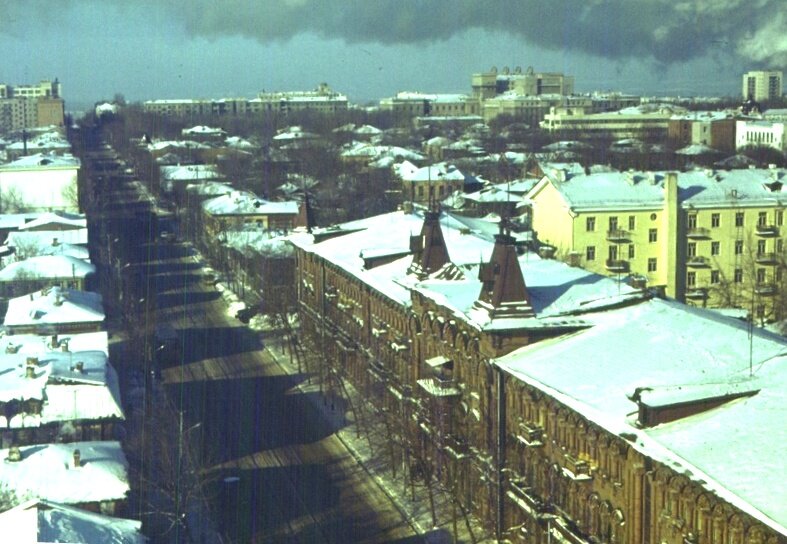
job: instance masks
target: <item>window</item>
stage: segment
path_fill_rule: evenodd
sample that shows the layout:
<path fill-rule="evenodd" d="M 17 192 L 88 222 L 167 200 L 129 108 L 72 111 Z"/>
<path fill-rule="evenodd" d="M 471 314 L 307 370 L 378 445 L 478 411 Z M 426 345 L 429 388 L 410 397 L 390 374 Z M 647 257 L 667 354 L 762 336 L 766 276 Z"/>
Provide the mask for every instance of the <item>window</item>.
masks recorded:
<path fill-rule="evenodd" d="M 758 215 L 757 225 L 760 226 L 766 226 L 767 224 L 767 212 L 759 212 Z"/>
<path fill-rule="evenodd" d="M 775 243 L 775 251 L 778 253 L 782 253 L 783 249 L 783 240 L 781 239 L 777 239 Z"/>
<path fill-rule="evenodd" d="M 611 216 L 613 217 L 609 217 L 609 230 L 612 231 L 618 230 L 618 218 L 615 216 Z"/>
<path fill-rule="evenodd" d="M 696 255 L 696 243 L 692 242 L 689 242 L 687 246 L 687 256 L 690 257 L 695 257 Z"/>
<path fill-rule="evenodd" d="M 735 255 L 739 255 L 743 253 L 743 240 L 736 240 L 735 243 Z"/>
<path fill-rule="evenodd" d="M 713 284 L 718 284 L 720 281 L 720 274 L 718 270 L 712 270 L 711 272 L 710 283 Z"/>
<path fill-rule="evenodd" d="M 756 277 L 757 283 L 764 283 L 766 280 L 766 270 L 763 268 L 758 268 L 756 272 Z"/>
<path fill-rule="evenodd" d="M 766 240 L 758 240 L 757 247 L 757 253 L 760 255 L 765 253 L 766 251 Z"/>
<path fill-rule="evenodd" d="M 687 273 L 687 286 L 690 287 L 694 287 L 696 284 L 696 273 L 692 271 Z"/>
<path fill-rule="evenodd" d="M 712 241 L 711 244 L 711 254 L 712 256 L 716 256 L 720 255 L 720 242 L 716 241 Z"/>
<path fill-rule="evenodd" d="M 636 217 L 632 215 L 628 217 L 628 229 L 632 231 L 635 230 L 636 222 Z"/>
<path fill-rule="evenodd" d="M 687 224 L 688 222 L 688 229 L 696 229 L 697 225 L 697 215 L 695 214 L 689 214 Z"/>
<path fill-rule="evenodd" d="M 712 213 L 711 218 L 711 226 L 712 228 L 716 228 L 720 227 L 720 214 L 718 213 Z"/>
<path fill-rule="evenodd" d="M 737 283 L 741 283 L 743 280 L 743 273 L 742 269 L 738 268 L 734 270 L 734 282 Z"/>
<path fill-rule="evenodd" d="M 657 241 L 657 229 L 649 229 L 649 242 L 653 243 Z"/>
<path fill-rule="evenodd" d="M 586 259 L 587 261 L 591 261 L 595 260 L 595 246 L 587 246 L 586 249 Z"/>
<path fill-rule="evenodd" d="M 655 272 L 657 269 L 657 259 L 655 258 L 649 258 L 648 261 L 648 272 Z"/>
<path fill-rule="evenodd" d="M 775 222 L 777 226 L 782 226 L 784 221 L 784 212 L 781 210 L 777 210 L 775 213 Z"/>
<path fill-rule="evenodd" d="M 744 225 L 744 212 L 736 212 L 735 217 L 735 226 L 738 227 L 743 227 Z"/>
<path fill-rule="evenodd" d="M 593 231 L 595 231 L 595 217 L 587 217 L 586 220 L 586 229 L 588 232 Z"/>
<path fill-rule="evenodd" d="M 628 247 L 628 259 L 634 259 L 635 257 L 635 246 L 634 244 L 630 244 Z"/>

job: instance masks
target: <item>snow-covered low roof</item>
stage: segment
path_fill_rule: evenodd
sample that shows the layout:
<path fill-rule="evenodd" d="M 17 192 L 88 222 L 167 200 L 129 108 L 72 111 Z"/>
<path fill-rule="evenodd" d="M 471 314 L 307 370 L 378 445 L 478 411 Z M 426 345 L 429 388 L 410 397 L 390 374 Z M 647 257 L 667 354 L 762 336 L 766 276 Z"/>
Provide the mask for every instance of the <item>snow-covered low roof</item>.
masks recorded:
<path fill-rule="evenodd" d="M 38 217 L 31 221 L 27 222 L 19 227 L 19 231 L 52 230 L 67 230 L 87 228 L 87 220 L 84 214 L 74 214 L 63 212 L 44 212 Z"/>
<path fill-rule="evenodd" d="M 95 332 L 49 335 L 45 336 L 32 334 L 22 334 L 10 335 L 0 334 L 0 353 L 18 353 L 22 355 L 39 356 L 54 351 L 63 351 L 67 350 L 71 352 L 90 351 L 99 351 L 108 356 L 108 333 L 104 330 Z"/>
<path fill-rule="evenodd" d="M 39 247 L 62 243 L 78 245 L 87 245 L 89 233 L 87 228 L 79 228 L 70 230 L 34 231 L 15 231 L 9 232 L 6 242 L 7 245 L 17 247 Z"/>
<path fill-rule="evenodd" d="M 100 322 L 104 320 L 105 316 L 103 309 L 101 295 L 96 293 L 63 288 L 56 286 L 9 300 L 4 324 L 9 327 L 15 326 L 40 324 L 55 325 L 62 323 L 83 323 Z"/>
<path fill-rule="evenodd" d="M 62 542 L 86 544 L 98 543 L 113 544 L 143 544 L 148 540 L 142 535 L 140 521 L 112 517 L 40 499 L 31 499 L 0 515 L 0 534 L 15 544 L 32 544 L 56 542 Z"/>
<path fill-rule="evenodd" d="M 116 371 L 108 364 L 106 353 L 98 351 L 59 352 L 51 351 L 32 356 L 22 353 L 0 353 L 0 402 L 22 401 L 36 399 L 44 402 L 40 414 L 22 413 L 16 414 L 7 419 L 5 415 L 0 415 L 0 428 L 36 427 L 50 423 L 84 420 L 123 419 L 124 415 L 121 405 Z"/>
<path fill-rule="evenodd" d="M 92 264 L 80 259 L 63 255 L 46 255 L 37 256 L 21 261 L 12 262 L 0 270 L 0 282 L 53 278 L 79 278 L 83 279 L 87 276 L 95 273 L 96 267 Z"/>
<path fill-rule="evenodd" d="M 655 300 L 584 317 L 592 327 L 573 334 L 527 346 L 496 360 L 496 364 L 518 379 L 544 391 L 613 434 L 630 433 L 632 447 L 675 470 L 782 533 L 787 535 L 787 489 L 777 476 L 783 473 L 787 448 L 787 339 L 759 330 L 750 331 L 749 326 L 739 320 L 665 300 Z M 642 430 L 634 425 L 637 404 L 630 399 L 639 391 L 642 398 L 655 405 L 696 401 L 704 396 L 736 395 L 742 392 L 753 393 L 704 412 Z"/>
<path fill-rule="evenodd" d="M 206 200 L 202 205 L 204 210 L 209 213 L 215 215 L 258 215 L 297 214 L 299 206 L 297 202 L 291 201 L 274 202 L 258 198 L 254 193 L 247 191 L 234 191 L 230 193 L 222 195 L 212 199 Z"/>
<path fill-rule="evenodd" d="M 38 153 L 39 154 L 28 155 L 4 165 L 0 165 L 0 171 L 26 170 L 33 169 L 78 169 L 80 166 L 80 159 L 71 155 L 58 155 L 51 153 L 44 154 Z"/>
<path fill-rule="evenodd" d="M 0 484 L 14 490 L 19 497 L 36 498 L 67 504 L 80 504 L 125 499 L 129 489 L 127 469 L 128 463 L 119 443 L 115 441 L 92 441 L 19 447 L 23 458 L 17 462 L 7 461 L 9 449 L 0 450 L 0 480 Z M 80 466 L 74 467 L 74 450 L 79 450 Z"/>

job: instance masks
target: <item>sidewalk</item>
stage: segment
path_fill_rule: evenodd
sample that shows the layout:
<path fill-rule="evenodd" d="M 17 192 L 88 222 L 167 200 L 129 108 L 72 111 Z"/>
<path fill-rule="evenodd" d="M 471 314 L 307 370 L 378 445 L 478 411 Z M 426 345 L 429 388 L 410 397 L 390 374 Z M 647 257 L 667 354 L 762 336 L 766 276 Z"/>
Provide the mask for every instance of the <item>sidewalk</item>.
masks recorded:
<path fill-rule="evenodd" d="M 457 538 L 454 540 L 453 511 L 452 504 L 446 493 L 435 491 L 435 508 L 437 525 L 433 527 L 429 501 L 426 490 L 421 486 L 417 486 L 414 501 L 401 469 L 396 471 L 395 477 L 390 463 L 385 425 L 379 422 L 374 422 L 359 433 L 358 423 L 352 420 L 352 412 L 339 407 L 333 408 L 330 404 L 320 403 L 317 397 L 312 397 L 314 404 L 338 428 L 337 436 L 356 460 L 391 500 L 402 514 L 427 543 L 490 543 L 495 541 L 491 534 L 486 532 L 479 522 L 471 518 L 470 522 L 473 533 L 472 538 L 460 512 L 457 516 Z M 290 361 L 289 351 L 282 350 L 282 337 L 266 338 L 266 349 L 280 367 L 290 374 L 297 373 L 297 365 Z M 363 409 L 368 413 L 370 406 L 361 395 L 350 383 L 346 383 L 346 389 L 354 406 L 359 407 L 362 403 L 366 403 Z M 303 383 L 297 388 L 303 392 L 315 392 L 320 389 L 315 380 L 310 384 Z"/>

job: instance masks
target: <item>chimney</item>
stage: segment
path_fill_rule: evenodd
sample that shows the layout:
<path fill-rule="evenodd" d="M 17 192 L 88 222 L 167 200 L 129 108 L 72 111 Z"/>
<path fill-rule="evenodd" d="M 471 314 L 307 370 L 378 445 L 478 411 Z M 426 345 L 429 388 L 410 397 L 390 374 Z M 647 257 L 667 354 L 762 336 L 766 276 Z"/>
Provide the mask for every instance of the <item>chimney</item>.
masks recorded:
<path fill-rule="evenodd" d="M 76 372 L 81 374 L 84 373 L 84 365 L 83 361 L 77 361 L 74 366 L 73 370 Z"/>
<path fill-rule="evenodd" d="M 63 302 L 63 300 L 62 296 L 58 293 L 57 293 L 55 298 L 54 305 L 60 307 L 58 306 L 62 306 Z"/>
<path fill-rule="evenodd" d="M 58 237 L 53 237 L 52 244 L 52 246 L 56 246 L 55 247 L 59 245 L 59 241 Z"/>
<path fill-rule="evenodd" d="M 30 364 L 30 358 L 28 358 L 28 362 L 25 369 L 25 377 L 28 379 L 33 379 L 37 376 L 35 374 L 36 368 L 36 363 Z"/>
<path fill-rule="evenodd" d="M 423 226 L 419 236 L 411 236 L 410 247 L 413 254 L 413 260 L 408 270 L 408 274 L 415 274 L 422 279 L 439 270 L 450 261 L 439 221 L 440 215 L 439 209 L 435 207 L 425 213 Z"/>
<path fill-rule="evenodd" d="M 58 347 L 58 336 L 59 335 L 55 334 L 50 336 L 50 342 L 49 346 L 52 350 Z"/>
<path fill-rule="evenodd" d="M 75 449 L 73 453 L 73 468 L 77 468 L 81 467 L 81 453 L 79 449 Z"/>
<path fill-rule="evenodd" d="M 495 236 L 495 243 L 490 261 L 482 264 L 479 270 L 479 278 L 483 284 L 476 303 L 476 307 L 486 310 L 492 319 L 496 317 L 535 317 L 517 256 L 515 240 L 509 233 L 504 231 L 504 222 L 500 224 L 501 232 Z"/>
<path fill-rule="evenodd" d="M 20 349 L 20 345 L 16 345 L 12 344 L 9 343 L 6 347 L 5 352 L 8 354 L 13 354 L 18 353 L 19 349 Z"/>
<path fill-rule="evenodd" d="M 68 339 L 64 339 L 64 340 L 60 342 L 60 348 L 62 352 L 69 352 L 69 344 Z"/>

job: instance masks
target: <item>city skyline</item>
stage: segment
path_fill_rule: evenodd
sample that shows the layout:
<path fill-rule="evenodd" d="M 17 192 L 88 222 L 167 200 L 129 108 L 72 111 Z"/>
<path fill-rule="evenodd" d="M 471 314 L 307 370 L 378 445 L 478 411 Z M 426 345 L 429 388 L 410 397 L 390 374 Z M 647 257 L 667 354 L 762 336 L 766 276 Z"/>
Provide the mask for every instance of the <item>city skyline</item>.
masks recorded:
<path fill-rule="evenodd" d="M 84 0 L 68 3 L 56 10 L 37 0 L 22 8 L 11 5 L 0 7 L 0 16 L 5 22 L 0 32 L 0 43 L 9 59 L 0 75 L 0 81 L 15 85 L 59 77 L 68 104 L 87 104 L 122 93 L 130 101 L 164 98 L 252 97 L 261 91 L 307 90 L 324 81 L 356 103 L 370 102 L 403 91 L 470 93 L 470 74 L 504 66 L 559 72 L 574 76 L 577 92 L 615 90 L 640 95 L 739 96 L 741 74 L 756 67 L 783 69 L 787 43 L 773 30 L 784 17 L 773 2 L 762 0 L 741 16 L 742 3 L 735 0 L 681 10 L 664 1 L 641 3 L 592 3 L 575 8 L 571 2 L 550 3 L 526 2 L 516 9 L 492 3 L 482 10 L 472 2 L 459 2 L 450 9 L 442 1 L 399 5 L 389 2 L 367 4 L 348 2 L 339 9 L 306 0 L 293 0 L 272 5 L 250 6 L 245 2 L 225 2 L 217 9 L 204 2 L 195 2 L 190 10 L 178 9 L 175 3 L 141 0 L 131 4 Z M 656 24 L 644 20 L 657 12 Z"/>

